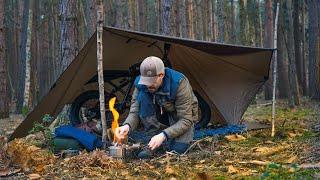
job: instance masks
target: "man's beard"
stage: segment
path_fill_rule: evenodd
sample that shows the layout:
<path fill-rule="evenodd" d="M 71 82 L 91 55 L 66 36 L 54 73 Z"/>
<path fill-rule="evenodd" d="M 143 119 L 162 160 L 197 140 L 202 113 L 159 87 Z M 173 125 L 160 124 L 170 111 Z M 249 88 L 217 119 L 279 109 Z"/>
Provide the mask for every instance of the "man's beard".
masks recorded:
<path fill-rule="evenodd" d="M 156 90 L 156 88 L 155 87 L 152 87 L 148 88 L 148 90 L 150 93 L 154 93 Z"/>

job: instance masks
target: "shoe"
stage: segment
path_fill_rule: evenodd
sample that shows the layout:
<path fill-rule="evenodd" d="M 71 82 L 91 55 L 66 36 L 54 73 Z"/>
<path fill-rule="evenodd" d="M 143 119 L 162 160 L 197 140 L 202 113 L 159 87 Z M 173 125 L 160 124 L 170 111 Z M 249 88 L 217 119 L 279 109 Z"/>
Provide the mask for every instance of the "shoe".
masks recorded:
<path fill-rule="evenodd" d="M 143 150 L 140 152 L 139 152 L 137 156 L 139 157 L 137 158 L 144 159 L 149 159 L 153 157 L 154 155 L 154 153 L 148 148 L 144 148 L 144 150 Z"/>

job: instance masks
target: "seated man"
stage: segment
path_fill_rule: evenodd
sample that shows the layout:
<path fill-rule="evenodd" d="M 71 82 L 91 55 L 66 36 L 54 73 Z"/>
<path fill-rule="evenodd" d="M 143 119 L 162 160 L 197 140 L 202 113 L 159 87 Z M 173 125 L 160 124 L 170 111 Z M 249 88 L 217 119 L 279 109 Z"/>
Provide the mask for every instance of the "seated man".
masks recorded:
<path fill-rule="evenodd" d="M 194 125 L 198 120 L 198 101 L 187 78 L 181 73 L 169 68 L 165 68 L 162 60 L 158 57 L 150 56 L 143 61 L 140 66 L 140 71 L 141 75 L 136 78 L 135 83 L 135 88 L 133 93 L 131 105 L 129 114 L 122 126 L 118 127 L 115 132 L 115 135 L 122 139 L 129 133 L 129 137 L 135 140 L 144 143 L 148 143 L 149 150 L 153 152 L 162 145 L 166 145 L 167 150 L 182 153 L 188 148 L 193 138 L 194 130 Z M 144 150 L 137 155 L 141 158 L 146 158 L 150 157 L 152 153 L 148 150 Z M 136 129 L 140 123 L 143 128 L 140 132 Z"/>

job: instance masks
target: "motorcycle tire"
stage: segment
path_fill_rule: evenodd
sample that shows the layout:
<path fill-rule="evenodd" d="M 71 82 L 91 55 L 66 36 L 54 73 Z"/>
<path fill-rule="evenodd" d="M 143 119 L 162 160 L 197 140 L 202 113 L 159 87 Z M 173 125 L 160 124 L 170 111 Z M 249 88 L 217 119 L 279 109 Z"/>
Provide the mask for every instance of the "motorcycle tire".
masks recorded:
<path fill-rule="evenodd" d="M 99 99 L 99 91 L 95 90 L 91 90 L 83 93 L 78 96 L 74 101 L 71 106 L 71 108 L 69 118 L 72 125 L 75 126 L 82 123 L 83 121 L 80 117 L 80 111 L 83 104 L 87 101 L 91 99 Z M 210 107 L 204 99 L 196 92 L 194 92 L 198 100 L 199 110 L 200 111 L 199 116 L 200 116 L 199 121 L 195 124 L 195 128 L 196 130 L 204 128 L 206 128 L 211 118 L 211 111 Z M 105 97 L 105 102 L 108 102 L 108 96 Z"/>

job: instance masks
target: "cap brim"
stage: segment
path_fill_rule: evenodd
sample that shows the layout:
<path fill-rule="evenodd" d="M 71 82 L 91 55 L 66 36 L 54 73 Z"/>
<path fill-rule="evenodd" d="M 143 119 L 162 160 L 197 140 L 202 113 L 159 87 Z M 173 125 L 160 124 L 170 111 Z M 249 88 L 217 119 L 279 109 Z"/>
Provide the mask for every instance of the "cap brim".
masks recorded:
<path fill-rule="evenodd" d="M 153 85 L 156 81 L 157 80 L 157 76 L 152 77 L 148 77 L 140 76 L 140 80 L 139 80 L 138 84 L 140 84 L 144 85 L 149 86 Z"/>

